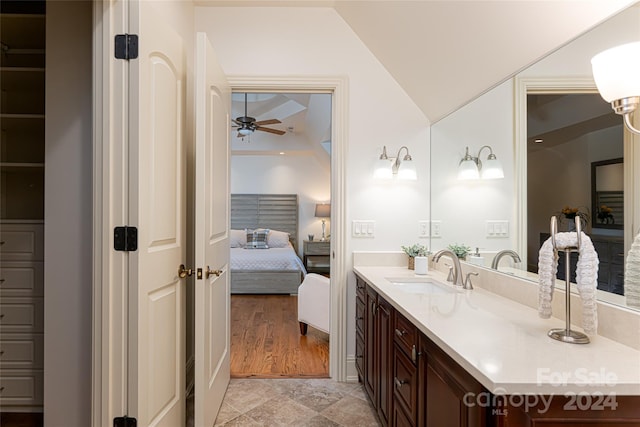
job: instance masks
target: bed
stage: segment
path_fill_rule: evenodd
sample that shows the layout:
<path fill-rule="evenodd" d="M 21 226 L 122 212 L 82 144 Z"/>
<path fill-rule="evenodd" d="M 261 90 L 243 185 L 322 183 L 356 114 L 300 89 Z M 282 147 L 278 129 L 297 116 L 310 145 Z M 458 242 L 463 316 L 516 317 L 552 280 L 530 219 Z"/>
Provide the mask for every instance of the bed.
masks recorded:
<path fill-rule="evenodd" d="M 231 247 L 230 252 L 231 294 L 297 294 L 298 288 L 306 273 L 302 262 L 296 253 L 296 246 L 298 231 L 298 206 L 296 194 L 231 194 Z M 278 243 L 267 249 L 245 249 L 246 241 L 238 243 L 238 236 L 246 235 L 246 230 L 257 230 L 255 229 L 270 230 L 268 243 L 275 237 L 279 237 Z M 288 241 L 282 241 L 282 236 L 288 234 Z"/>

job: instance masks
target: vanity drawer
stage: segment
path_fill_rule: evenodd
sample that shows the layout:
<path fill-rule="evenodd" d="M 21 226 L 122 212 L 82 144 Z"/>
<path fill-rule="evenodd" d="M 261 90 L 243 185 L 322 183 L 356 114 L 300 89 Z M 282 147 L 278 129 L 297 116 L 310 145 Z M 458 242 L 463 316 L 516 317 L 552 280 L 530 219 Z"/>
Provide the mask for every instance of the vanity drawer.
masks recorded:
<path fill-rule="evenodd" d="M 6 369 L 43 369 L 43 360 L 44 356 L 43 345 L 43 334 L 3 334 L 0 344 L 0 368 L 5 372 Z"/>
<path fill-rule="evenodd" d="M 2 260 L 43 260 L 44 252 L 43 226 L 40 224 L 0 224 L 0 256 Z"/>
<path fill-rule="evenodd" d="M 43 306 L 43 298 L 38 297 L 36 298 L 3 298 L 0 304 L 0 327 L 3 333 L 16 332 L 43 332 L 43 317 L 44 313 Z"/>
<path fill-rule="evenodd" d="M 418 331 L 415 325 L 414 325 L 397 311 L 394 311 L 394 341 L 398 346 L 409 358 L 414 359 L 418 338 Z M 417 361 L 413 360 L 413 364 Z"/>
<path fill-rule="evenodd" d="M 43 371 L 26 371 L 3 371 L 0 377 L 0 405 L 4 407 L 16 405 L 42 405 L 43 401 Z"/>
<path fill-rule="evenodd" d="M 408 417 L 411 425 L 415 425 L 417 420 L 417 407 L 418 381 L 417 368 L 407 356 L 395 344 L 394 348 L 393 375 L 393 392 L 395 407 L 399 405 Z"/>
<path fill-rule="evenodd" d="M 43 272 L 43 262 L 37 261 L 32 262 L 28 261 L 5 261 L 0 268 L 0 297 L 26 297 L 43 296 L 44 273 Z"/>
<path fill-rule="evenodd" d="M 360 277 L 356 276 L 356 295 L 362 299 L 364 302 L 366 289 L 366 284 L 364 280 L 363 281 Z"/>

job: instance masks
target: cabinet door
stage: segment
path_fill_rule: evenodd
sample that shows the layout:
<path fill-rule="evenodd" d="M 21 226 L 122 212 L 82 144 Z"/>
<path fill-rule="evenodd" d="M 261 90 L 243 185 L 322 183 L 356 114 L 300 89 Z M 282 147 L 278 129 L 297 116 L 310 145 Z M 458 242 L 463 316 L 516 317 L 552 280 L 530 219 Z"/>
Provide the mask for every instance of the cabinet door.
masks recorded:
<path fill-rule="evenodd" d="M 377 376 L 376 343 L 375 312 L 377 309 L 377 293 L 367 285 L 365 295 L 365 326 L 364 337 L 365 341 L 364 364 L 365 371 L 364 382 L 364 388 L 369 397 L 371 402 L 377 402 L 377 385 L 378 381 Z"/>
<path fill-rule="evenodd" d="M 377 337 L 380 341 L 376 348 L 379 352 L 378 363 L 379 374 L 378 395 L 378 400 L 377 405 L 379 418 L 383 425 L 388 425 L 391 414 L 392 402 L 393 397 L 392 392 L 392 368 L 393 364 L 392 357 L 393 344 L 392 331 L 392 306 L 378 295 L 378 309 L 376 313 L 377 329 Z"/>
<path fill-rule="evenodd" d="M 427 338 L 421 335 L 420 355 L 420 378 L 424 383 L 419 386 L 423 389 L 419 392 L 420 399 L 419 404 L 420 410 L 419 419 L 421 420 L 420 425 L 443 427 L 486 427 L 486 418 L 487 408 L 466 405 L 464 400 L 466 393 L 472 393 L 477 396 L 486 391 L 480 383 L 476 380 Z"/>

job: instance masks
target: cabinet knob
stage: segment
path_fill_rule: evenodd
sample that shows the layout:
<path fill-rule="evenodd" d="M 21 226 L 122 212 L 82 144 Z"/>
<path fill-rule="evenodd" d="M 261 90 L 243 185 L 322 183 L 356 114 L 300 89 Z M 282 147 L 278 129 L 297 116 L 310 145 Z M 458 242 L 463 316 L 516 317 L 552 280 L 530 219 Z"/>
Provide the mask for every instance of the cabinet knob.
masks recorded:
<path fill-rule="evenodd" d="M 407 334 L 407 331 L 403 330 L 400 330 L 396 328 L 395 330 L 395 334 L 399 337 L 402 337 Z"/>
<path fill-rule="evenodd" d="M 365 318 L 362 316 L 356 316 L 356 320 L 362 320 Z"/>
<path fill-rule="evenodd" d="M 394 381 L 395 385 L 398 389 L 402 387 L 403 385 L 408 383 L 408 381 L 406 380 L 400 380 L 396 377 L 395 376 Z"/>

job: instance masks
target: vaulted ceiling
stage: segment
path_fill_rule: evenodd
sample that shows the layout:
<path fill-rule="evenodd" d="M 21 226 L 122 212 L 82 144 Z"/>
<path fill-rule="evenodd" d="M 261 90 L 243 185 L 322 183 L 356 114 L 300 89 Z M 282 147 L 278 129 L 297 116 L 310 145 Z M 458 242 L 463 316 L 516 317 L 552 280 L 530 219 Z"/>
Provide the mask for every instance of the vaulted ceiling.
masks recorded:
<path fill-rule="evenodd" d="M 237 0 L 231 1 L 201 0 L 196 4 L 214 6 L 333 7 L 389 72 L 432 123 L 440 119 L 547 54 L 567 43 L 599 23 L 638 0 L 464 0 L 439 0 L 388 1 L 364 0 L 307 1 Z"/>

